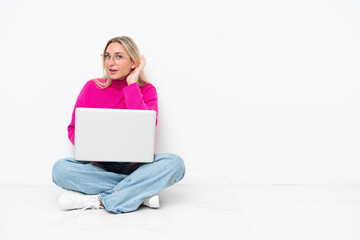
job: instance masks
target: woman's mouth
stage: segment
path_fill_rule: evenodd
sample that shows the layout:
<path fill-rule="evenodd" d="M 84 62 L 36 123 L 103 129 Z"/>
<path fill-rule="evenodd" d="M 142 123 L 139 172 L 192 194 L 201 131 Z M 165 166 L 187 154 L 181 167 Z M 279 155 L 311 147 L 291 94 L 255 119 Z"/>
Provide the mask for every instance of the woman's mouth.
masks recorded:
<path fill-rule="evenodd" d="M 111 74 L 115 74 L 118 70 L 110 69 L 109 70 L 110 75 Z"/>

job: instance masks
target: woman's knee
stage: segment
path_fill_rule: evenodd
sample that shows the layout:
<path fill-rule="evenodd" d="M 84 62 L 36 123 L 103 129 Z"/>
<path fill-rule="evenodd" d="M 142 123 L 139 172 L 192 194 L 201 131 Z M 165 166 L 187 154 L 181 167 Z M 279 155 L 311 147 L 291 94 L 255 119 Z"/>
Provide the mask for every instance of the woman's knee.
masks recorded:
<path fill-rule="evenodd" d="M 62 158 L 55 162 L 52 169 L 52 179 L 54 183 L 58 184 L 58 182 L 62 180 L 67 178 L 66 176 L 68 173 L 69 166 L 74 162 L 74 159 L 72 158 Z"/>
<path fill-rule="evenodd" d="M 185 165 L 183 159 L 179 156 L 175 154 L 167 153 L 161 153 L 163 154 L 158 154 L 157 158 L 159 159 L 166 160 L 167 164 L 167 168 L 168 168 L 175 172 L 179 177 L 181 179 L 184 177 L 185 173 Z"/>
<path fill-rule="evenodd" d="M 180 156 L 173 154 L 173 160 L 172 160 L 175 166 L 175 168 L 182 172 L 186 171 L 185 170 L 185 165 L 183 160 Z"/>

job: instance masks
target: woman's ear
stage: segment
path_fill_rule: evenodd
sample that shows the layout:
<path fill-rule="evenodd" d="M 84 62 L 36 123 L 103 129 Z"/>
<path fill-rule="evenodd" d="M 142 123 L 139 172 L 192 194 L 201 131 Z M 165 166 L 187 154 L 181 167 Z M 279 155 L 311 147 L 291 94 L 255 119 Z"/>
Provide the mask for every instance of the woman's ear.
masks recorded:
<path fill-rule="evenodd" d="M 135 63 L 133 63 L 131 67 L 131 68 L 133 71 L 136 67 Z"/>

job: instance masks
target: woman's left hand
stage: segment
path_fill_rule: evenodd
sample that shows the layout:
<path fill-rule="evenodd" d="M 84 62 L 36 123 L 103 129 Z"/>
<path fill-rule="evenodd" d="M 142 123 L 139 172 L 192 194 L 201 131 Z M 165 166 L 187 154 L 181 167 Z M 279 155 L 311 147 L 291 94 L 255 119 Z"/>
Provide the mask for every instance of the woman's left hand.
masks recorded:
<path fill-rule="evenodd" d="M 146 60 L 144 56 L 141 56 L 141 60 L 140 65 L 131 71 L 129 75 L 128 75 L 126 80 L 128 84 L 129 85 L 133 83 L 138 82 L 140 73 L 144 68 L 146 64 Z"/>

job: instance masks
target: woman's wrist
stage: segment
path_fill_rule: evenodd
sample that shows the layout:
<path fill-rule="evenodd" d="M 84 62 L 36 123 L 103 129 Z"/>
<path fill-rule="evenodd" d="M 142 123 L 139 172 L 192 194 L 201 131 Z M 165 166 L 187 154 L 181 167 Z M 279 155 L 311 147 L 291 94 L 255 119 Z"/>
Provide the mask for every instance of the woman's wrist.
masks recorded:
<path fill-rule="evenodd" d="M 130 85 L 134 83 L 137 83 L 137 81 L 129 80 L 127 80 L 128 85 Z"/>

